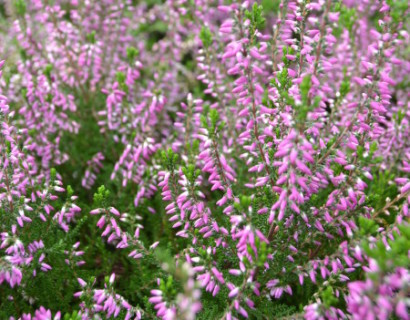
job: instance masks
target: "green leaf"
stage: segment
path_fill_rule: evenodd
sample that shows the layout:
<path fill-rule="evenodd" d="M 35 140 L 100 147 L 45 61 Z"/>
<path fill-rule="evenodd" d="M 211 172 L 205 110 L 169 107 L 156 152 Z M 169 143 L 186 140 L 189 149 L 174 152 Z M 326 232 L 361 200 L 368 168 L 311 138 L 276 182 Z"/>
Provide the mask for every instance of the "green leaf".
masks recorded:
<path fill-rule="evenodd" d="M 13 5 L 14 3 L 15 12 L 16 10 L 17 15 L 22 16 L 24 16 L 25 15 L 27 6 L 25 0 L 14 0 Z"/>
<path fill-rule="evenodd" d="M 250 23 L 251 33 L 252 34 L 257 30 L 263 30 L 265 26 L 266 21 L 264 17 L 263 16 L 263 8 L 262 6 L 257 4 L 258 3 L 254 3 L 251 11 L 246 10 L 245 13 L 245 17 L 250 20 L 251 24 Z"/>
<path fill-rule="evenodd" d="M 203 26 L 199 34 L 199 38 L 200 38 L 204 47 L 204 48 L 208 49 L 212 44 L 213 41 L 212 34 L 209 28 L 205 26 Z"/>

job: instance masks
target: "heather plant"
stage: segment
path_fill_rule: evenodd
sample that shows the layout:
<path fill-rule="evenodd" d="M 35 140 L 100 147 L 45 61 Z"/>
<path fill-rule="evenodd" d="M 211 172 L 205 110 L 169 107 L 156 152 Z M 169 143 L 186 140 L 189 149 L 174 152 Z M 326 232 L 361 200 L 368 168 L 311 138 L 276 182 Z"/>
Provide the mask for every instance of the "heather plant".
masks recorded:
<path fill-rule="evenodd" d="M 89 0 L 7 0 L 0 3 L 0 61 L 0 319 L 186 319 L 410 319 L 410 235 L 409 214 L 410 192 L 410 118 L 408 86 L 409 63 L 408 1 L 303 0 L 239 1 L 215 0 Z"/>

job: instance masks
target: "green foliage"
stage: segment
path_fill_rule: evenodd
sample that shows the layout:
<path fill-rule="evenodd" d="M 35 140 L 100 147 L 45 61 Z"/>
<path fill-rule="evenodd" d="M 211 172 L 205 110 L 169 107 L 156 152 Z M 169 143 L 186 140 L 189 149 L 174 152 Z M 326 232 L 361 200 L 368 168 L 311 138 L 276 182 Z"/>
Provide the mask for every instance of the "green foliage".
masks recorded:
<path fill-rule="evenodd" d="M 320 97 L 315 97 L 313 105 L 311 105 L 309 93 L 312 85 L 311 75 L 306 75 L 303 79 L 300 85 L 300 89 L 302 102 L 297 108 L 297 113 L 296 117 L 299 124 L 304 124 L 306 120 L 308 112 L 319 106 L 320 101 Z"/>
<path fill-rule="evenodd" d="M 200 170 L 195 168 L 195 165 L 191 164 L 190 164 L 186 167 L 182 167 L 182 171 L 187 178 L 191 185 L 193 185 L 194 184 L 196 179 L 198 178 L 201 173 L 201 171 Z"/>
<path fill-rule="evenodd" d="M 326 289 L 321 292 L 321 295 L 322 301 L 326 308 L 330 308 L 332 306 L 336 306 L 339 301 L 339 299 L 334 295 L 333 290 L 331 286 L 327 286 Z"/>
<path fill-rule="evenodd" d="M 140 23 L 138 29 L 135 29 L 131 31 L 132 35 L 136 37 L 142 34 L 146 34 L 147 36 L 146 45 L 149 50 L 151 50 L 155 43 L 156 43 L 164 37 L 168 30 L 168 26 L 165 22 L 158 20 L 154 21 L 156 22 L 150 23 Z"/>
<path fill-rule="evenodd" d="M 358 146 L 356 151 L 357 155 L 358 158 L 363 165 L 368 165 L 375 164 L 379 163 L 381 159 L 378 157 L 374 157 L 375 152 L 378 150 L 378 145 L 376 141 L 374 141 L 370 144 L 368 152 L 367 152 L 363 146 Z"/>
<path fill-rule="evenodd" d="M 135 61 L 135 60 L 139 54 L 139 50 L 134 47 L 129 47 L 126 49 L 127 57 L 129 64 L 133 64 Z"/>
<path fill-rule="evenodd" d="M 377 241 L 376 243 L 371 245 L 368 241 L 364 241 L 362 245 L 364 249 L 366 254 L 372 259 L 376 260 L 378 266 L 382 272 L 388 272 L 393 270 L 397 267 L 402 267 L 407 268 L 410 264 L 410 258 L 408 255 L 410 248 L 410 225 L 399 225 L 398 228 L 400 232 L 394 232 L 394 240 L 390 239 L 387 240 L 390 247 L 389 249 L 382 240 Z"/>
<path fill-rule="evenodd" d="M 170 251 L 166 249 L 165 249 L 160 248 L 155 251 L 155 256 L 158 262 L 160 262 L 163 269 L 170 274 L 174 274 L 176 269 L 176 263 Z M 166 284 L 162 281 L 160 287 L 162 291 L 162 286 L 164 289 L 170 289 L 172 288 L 172 284 L 173 280 L 171 275 L 167 280 Z"/>
<path fill-rule="evenodd" d="M 373 172 L 373 181 L 370 181 L 363 176 L 364 181 L 369 181 L 368 189 L 367 187 L 366 192 L 366 204 L 372 207 L 376 211 L 381 210 L 386 204 L 386 199 L 393 199 L 397 196 L 398 192 L 397 185 L 392 182 L 395 176 L 393 173 L 386 171 L 384 172 Z M 395 219 L 396 213 L 393 212 L 391 215 L 383 217 L 391 224 Z"/>
<path fill-rule="evenodd" d="M 15 11 L 18 15 L 23 16 L 25 15 L 27 9 L 27 5 L 25 1 L 26 0 L 14 0 L 13 3 L 15 10 Z"/>
<path fill-rule="evenodd" d="M 334 186 L 329 186 L 326 188 L 322 189 L 316 194 L 312 195 L 312 196 L 309 202 L 309 206 L 311 207 L 313 206 L 318 208 L 325 204 L 330 194 L 334 189 Z"/>
<path fill-rule="evenodd" d="M 198 320 L 219 319 L 223 316 L 223 313 L 226 307 L 226 299 L 222 298 L 220 294 L 214 297 L 209 293 L 203 293 L 202 297 L 204 298 L 202 300 L 203 304 L 202 311 L 198 316 Z"/>
<path fill-rule="evenodd" d="M 353 27 L 357 20 L 357 12 L 355 8 L 349 8 L 341 2 L 339 2 L 335 4 L 334 12 L 340 12 L 339 19 L 337 26 L 333 29 L 333 33 L 336 37 L 340 37 L 343 32 L 344 29 L 347 29 L 351 35 L 352 36 L 353 36 L 352 31 Z"/>
<path fill-rule="evenodd" d="M 124 83 L 126 79 L 126 75 L 122 72 L 120 71 L 116 73 L 116 77 L 117 81 L 119 84 L 123 84 Z"/>
<path fill-rule="evenodd" d="M 74 193 L 74 192 L 73 188 L 69 185 L 66 187 L 67 197 L 71 197 Z"/>
<path fill-rule="evenodd" d="M 125 92 L 128 93 L 129 90 L 127 84 L 125 83 L 126 79 L 126 76 L 124 72 L 118 71 L 116 74 L 116 78 L 120 88 Z"/>
<path fill-rule="evenodd" d="M 255 241 L 256 253 L 249 244 L 247 248 L 248 252 L 251 256 L 253 261 L 255 262 L 258 267 L 263 267 L 263 266 L 267 259 L 267 254 L 272 250 L 268 250 L 266 242 L 260 241 L 260 239 L 256 237 Z"/>
<path fill-rule="evenodd" d="M 2 18 L 6 17 L 6 10 L 5 5 L 6 4 L 2 3 L 0 5 L 0 18 L 4 19 Z"/>
<path fill-rule="evenodd" d="M 225 125 L 225 122 L 223 121 L 220 122 L 220 115 L 218 110 L 214 109 L 205 108 L 204 112 L 205 113 L 201 115 L 201 124 L 204 128 L 208 129 L 208 131 L 211 137 L 215 136 L 218 132 L 222 130 Z"/>
<path fill-rule="evenodd" d="M 177 166 L 178 160 L 178 154 L 174 153 L 172 149 L 170 147 L 166 153 L 166 151 L 162 151 L 161 154 L 163 165 L 164 167 L 168 169 L 168 171 L 173 172 L 175 171 Z"/>
<path fill-rule="evenodd" d="M 404 0 L 386 0 L 386 2 L 390 7 L 390 16 L 391 16 L 394 23 L 400 23 L 407 15 L 408 5 L 409 7 L 408 1 Z"/>
<path fill-rule="evenodd" d="M 277 88 L 278 91 L 280 96 L 281 101 L 282 105 L 284 103 L 291 105 L 295 104 L 294 98 L 290 96 L 288 91 L 292 84 L 292 80 L 289 75 L 287 66 L 286 66 L 289 62 L 289 60 L 285 58 L 284 57 L 285 65 L 285 67 L 277 74 L 277 79 L 272 79 L 271 84 L 272 85 Z"/>
<path fill-rule="evenodd" d="M 46 77 L 47 77 L 50 82 L 51 80 L 51 73 L 53 69 L 53 65 L 49 64 L 47 64 L 44 70 L 44 75 L 46 75 Z"/>
<path fill-rule="evenodd" d="M 271 13 L 276 12 L 279 10 L 281 1 L 279 0 L 262 0 L 261 3 L 262 6 L 265 14 L 268 15 L 273 14 Z"/>
<path fill-rule="evenodd" d="M 371 235 L 375 234 L 379 228 L 379 227 L 374 220 L 368 219 L 361 216 L 359 218 L 359 231 L 362 236 Z"/>
<path fill-rule="evenodd" d="M 50 171 L 50 179 L 52 182 L 56 179 L 57 171 L 55 168 L 51 168 Z"/>
<path fill-rule="evenodd" d="M 293 55 L 295 52 L 293 48 L 291 47 L 283 47 L 283 55 L 282 59 L 287 69 L 290 65 L 292 60 L 288 59 L 287 55 Z"/>
<path fill-rule="evenodd" d="M 101 207 L 106 208 L 108 205 L 108 200 L 110 193 L 103 184 L 102 186 L 99 187 L 97 193 L 94 194 L 94 203 L 96 206 L 97 207 Z"/>
<path fill-rule="evenodd" d="M 78 311 L 73 311 L 71 314 L 67 313 L 63 316 L 63 320 L 81 320 L 82 318 Z"/>
<path fill-rule="evenodd" d="M 311 77 L 312 76 L 308 75 L 304 77 L 300 85 L 300 89 L 302 100 L 303 103 L 307 105 L 309 92 L 311 88 Z"/>
<path fill-rule="evenodd" d="M 350 89 L 350 79 L 346 74 L 346 67 L 344 70 L 344 77 L 341 83 L 339 91 L 340 95 L 339 99 L 343 99 L 349 93 Z"/>
<path fill-rule="evenodd" d="M 259 320 L 270 319 L 273 315 L 277 319 L 295 314 L 297 310 L 295 306 L 293 306 L 281 303 L 274 303 L 273 301 L 269 301 L 265 299 L 259 304 L 257 306 L 253 311 L 255 318 L 255 319 Z"/>
<path fill-rule="evenodd" d="M 95 44 L 96 42 L 96 33 L 97 32 L 93 31 L 92 32 L 86 35 L 87 41 L 91 44 Z"/>
<path fill-rule="evenodd" d="M 189 156 L 189 161 L 187 161 L 191 164 L 195 164 L 196 162 L 196 156 L 198 155 L 199 151 L 200 144 L 199 140 L 196 139 L 191 142 L 187 142 L 186 149 L 188 150 Z"/>
<path fill-rule="evenodd" d="M 400 109 L 398 112 L 393 114 L 393 117 L 397 124 L 400 125 L 401 125 L 402 122 L 405 117 L 405 113 L 404 111 Z"/>
<path fill-rule="evenodd" d="M 250 31 L 250 35 L 252 35 L 253 36 L 257 29 L 258 30 L 263 30 L 265 26 L 266 20 L 263 15 L 264 13 L 263 7 L 255 2 L 252 7 L 251 11 L 246 10 L 245 13 L 245 17 L 250 20 L 250 27 L 249 25 Z"/>
<path fill-rule="evenodd" d="M 199 38 L 200 38 L 205 49 L 207 49 L 211 46 L 213 41 L 212 34 L 209 28 L 210 27 L 203 26 L 199 34 Z"/>
<path fill-rule="evenodd" d="M 39 199 L 31 204 L 32 210 L 24 213 L 32 219 L 30 224 L 24 225 L 24 232 L 19 233 L 19 240 L 26 246 L 35 241 L 42 241 L 45 246 L 39 248 L 34 252 L 32 262 L 26 266 L 22 265 L 24 289 L 12 289 L 3 285 L 0 294 L 0 318 L 7 318 L 12 315 L 32 312 L 33 308 L 44 306 L 53 310 L 61 310 L 65 312 L 72 309 L 73 295 L 78 289 L 77 277 L 85 274 L 86 270 L 79 270 L 76 264 L 83 258 L 74 254 L 74 245 L 78 240 L 79 234 L 81 229 L 87 221 L 87 217 L 77 219 L 75 226 L 71 226 L 69 231 L 65 232 L 53 217 L 53 214 L 45 215 L 46 222 L 39 218 L 39 213 L 43 212 L 43 200 Z M 58 200 L 51 202 L 56 212 L 69 205 L 74 191 L 69 185 L 66 192 L 65 202 L 62 195 Z M 50 184 L 45 186 L 49 195 L 53 189 L 57 176 L 57 170 L 53 168 L 50 171 Z M 11 215 L 5 215 L 0 208 L 0 223 L 6 227 L 15 222 L 3 219 Z M 43 262 L 51 265 L 52 269 L 46 272 L 41 270 Z M 22 196 L 19 205 L 24 206 L 24 200 Z M 14 300 L 8 299 L 12 295 Z M 1 256 L 0 254 L 0 264 L 2 264 Z M 69 257 L 70 263 L 66 263 Z"/>

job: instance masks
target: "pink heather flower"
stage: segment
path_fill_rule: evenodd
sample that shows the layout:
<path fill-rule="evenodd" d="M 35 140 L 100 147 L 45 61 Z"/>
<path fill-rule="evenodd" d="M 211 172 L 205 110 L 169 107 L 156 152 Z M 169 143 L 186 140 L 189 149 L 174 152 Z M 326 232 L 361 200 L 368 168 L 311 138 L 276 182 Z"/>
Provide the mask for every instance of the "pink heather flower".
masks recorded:
<path fill-rule="evenodd" d="M 120 293 L 132 292 L 139 301 L 147 298 L 158 319 L 193 319 L 201 316 L 202 298 L 211 309 L 215 300 L 229 302 L 217 317 L 226 319 L 255 318 L 255 307 L 268 301 L 272 305 L 310 299 L 304 310 L 305 319 L 408 319 L 408 269 L 390 264 L 384 267 L 368 256 L 363 243 L 372 249 L 379 240 L 387 250 L 392 250 L 392 243 L 408 224 L 410 196 L 409 104 L 406 85 L 410 67 L 406 54 L 410 38 L 405 28 L 406 9 L 393 1 L 343 1 L 336 8 L 331 1 L 279 1 L 276 13 L 258 7 L 258 1 L 163 1 L 158 5 L 141 1 L 22 1 L 5 6 L 4 32 L 0 31 L 0 47 L 7 52 L 8 61 L 0 60 L 0 116 L 0 285 L 9 287 L 5 303 L 32 312 L 15 316 L 24 319 L 60 319 L 65 310 L 33 309 L 37 302 L 48 300 L 30 295 L 32 283 L 46 281 L 65 266 L 80 276 L 76 269 L 89 262 L 100 264 L 110 250 L 110 266 L 127 266 L 128 277 L 111 271 L 105 280 L 65 279 L 65 285 L 76 286 L 79 317 L 140 319 L 152 315 L 129 303 Z M 101 208 L 92 208 L 88 222 L 81 214 L 81 208 L 89 208 L 94 186 L 108 175 L 111 195 L 99 201 Z M 97 245 L 98 259 L 90 256 L 95 242 L 88 243 L 90 235 L 80 235 L 83 230 L 100 232 L 106 246 Z M 323 290 L 337 298 L 342 309 L 330 305 L 322 297 Z M 312 297 L 306 297 L 305 281 L 314 283 Z M 147 281 L 141 288 L 132 288 L 135 276 Z M 79 190 L 80 198 L 72 195 L 71 183 Z M 142 275 L 133 273 L 149 266 L 149 273 Z M 159 253 L 168 246 L 166 263 Z M 166 283 L 156 277 L 175 279 Z M 52 298 L 53 292 L 38 292 Z M 294 294 L 295 300 L 283 297 Z"/>

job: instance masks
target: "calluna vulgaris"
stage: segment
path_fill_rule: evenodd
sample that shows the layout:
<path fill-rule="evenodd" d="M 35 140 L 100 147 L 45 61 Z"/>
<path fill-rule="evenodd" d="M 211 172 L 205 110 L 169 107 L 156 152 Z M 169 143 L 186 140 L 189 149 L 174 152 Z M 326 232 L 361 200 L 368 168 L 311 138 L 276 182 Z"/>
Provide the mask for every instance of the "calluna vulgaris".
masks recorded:
<path fill-rule="evenodd" d="M 0 0 L 0 249 L 0 319 L 72 319 L 304 319 L 410 319 L 410 134 L 409 85 L 410 61 L 409 10 L 407 0 L 45 0 Z"/>

